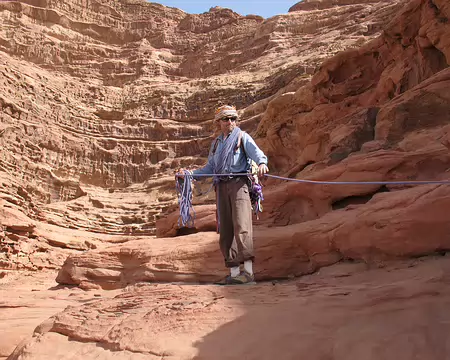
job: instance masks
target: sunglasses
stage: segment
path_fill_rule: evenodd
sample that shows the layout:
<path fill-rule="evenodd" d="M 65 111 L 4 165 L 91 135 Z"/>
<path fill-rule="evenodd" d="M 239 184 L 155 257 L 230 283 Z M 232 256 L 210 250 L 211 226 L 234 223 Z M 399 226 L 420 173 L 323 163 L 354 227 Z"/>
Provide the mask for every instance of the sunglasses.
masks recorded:
<path fill-rule="evenodd" d="M 220 119 L 220 120 L 224 122 L 228 122 L 230 120 L 233 122 L 237 120 L 237 117 L 232 116 L 234 117 L 229 116 L 231 117 L 224 117 Z"/>

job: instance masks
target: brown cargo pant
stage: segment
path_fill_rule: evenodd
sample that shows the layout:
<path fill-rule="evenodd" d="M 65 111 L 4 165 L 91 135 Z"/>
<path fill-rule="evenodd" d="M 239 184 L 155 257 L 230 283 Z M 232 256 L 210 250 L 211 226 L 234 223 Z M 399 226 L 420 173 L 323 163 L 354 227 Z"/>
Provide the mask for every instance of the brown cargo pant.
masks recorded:
<path fill-rule="evenodd" d="M 225 265 L 229 268 L 238 266 L 245 261 L 254 259 L 254 254 L 252 232 L 252 211 L 247 180 L 245 177 L 233 178 L 227 181 L 222 181 L 218 183 L 216 191 L 218 192 L 218 208 L 219 218 L 220 248 L 225 260 Z"/>

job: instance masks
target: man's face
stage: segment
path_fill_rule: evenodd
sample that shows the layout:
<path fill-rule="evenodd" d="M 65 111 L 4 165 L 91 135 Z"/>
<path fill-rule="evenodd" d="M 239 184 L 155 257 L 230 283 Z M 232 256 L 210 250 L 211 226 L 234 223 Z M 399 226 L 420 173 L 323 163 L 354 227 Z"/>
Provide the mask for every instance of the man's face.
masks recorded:
<path fill-rule="evenodd" d="M 234 129 L 236 127 L 236 123 L 237 117 L 233 116 L 226 116 L 219 120 L 220 124 L 221 132 L 226 135 L 230 134 Z"/>

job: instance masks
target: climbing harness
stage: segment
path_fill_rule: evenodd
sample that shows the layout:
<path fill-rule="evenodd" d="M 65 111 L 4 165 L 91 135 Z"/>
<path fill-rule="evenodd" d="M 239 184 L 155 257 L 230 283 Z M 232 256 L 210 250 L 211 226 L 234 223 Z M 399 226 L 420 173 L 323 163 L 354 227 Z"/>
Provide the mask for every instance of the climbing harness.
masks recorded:
<path fill-rule="evenodd" d="M 300 183 L 320 185 L 425 185 L 429 184 L 440 185 L 450 185 L 450 180 L 414 181 L 416 180 L 404 181 L 321 181 L 313 180 L 295 179 L 268 174 L 264 174 L 265 177 Z M 178 199 L 180 206 L 180 218 L 178 224 L 183 224 L 183 226 L 193 226 L 195 214 L 192 204 L 192 183 L 193 177 L 192 172 L 185 170 L 185 174 L 177 174 L 178 178 L 184 177 L 181 187 L 179 179 L 177 182 L 177 187 Z M 223 176 L 239 176 L 248 177 L 250 173 L 235 173 L 231 174 L 220 174 Z M 195 175 L 195 177 L 214 177 L 218 174 L 202 174 L 200 175 Z M 263 198 L 261 191 L 259 205 Z"/>

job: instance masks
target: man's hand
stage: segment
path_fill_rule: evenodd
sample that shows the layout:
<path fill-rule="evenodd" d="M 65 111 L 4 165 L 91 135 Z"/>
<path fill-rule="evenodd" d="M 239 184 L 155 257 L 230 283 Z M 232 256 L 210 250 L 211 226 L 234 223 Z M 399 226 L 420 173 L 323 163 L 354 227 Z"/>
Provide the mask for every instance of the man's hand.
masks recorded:
<path fill-rule="evenodd" d="M 177 170 L 175 174 L 175 180 L 178 180 L 179 178 L 184 179 L 184 176 L 180 176 L 180 174 L 184 174 L 185 173 L 184 169 L 181 168 Z"/>
<path fill-rule="evenodd" d="M 265 174 L 269 172 L 269 169 L 266 164 L 260 164 L 258 167 L 258 177 L 262 178 Z"/>

